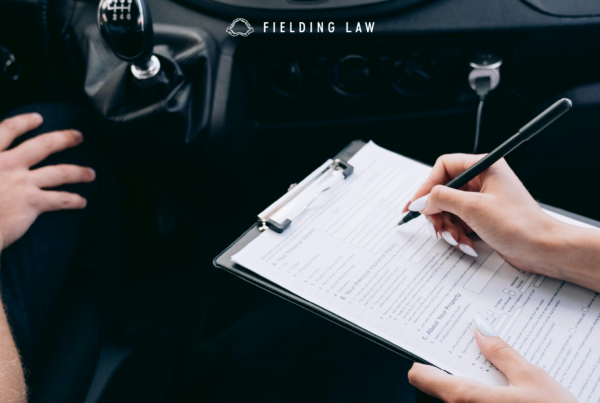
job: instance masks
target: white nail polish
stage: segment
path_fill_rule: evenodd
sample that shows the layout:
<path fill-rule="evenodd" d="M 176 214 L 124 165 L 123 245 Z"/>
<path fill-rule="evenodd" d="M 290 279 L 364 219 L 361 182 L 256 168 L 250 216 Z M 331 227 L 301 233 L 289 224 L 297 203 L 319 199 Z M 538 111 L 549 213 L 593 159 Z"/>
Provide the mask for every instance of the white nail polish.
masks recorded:
<path fill-rule="evenodd" d="M 427 218 L 426 223 L 427 221 L 427 227 L 432 237 L 434 237 L 438 240 L 438 236 L 433 223 L 431 220 L 432 219 Z"/>
<path fill-rule="evenodd" d="M 414 201 L 409 205 L 408 209 L 411 211 L 418 211 L 424 210 L 427 204 L 427 200 L 429 195 L 426 195 Z"/>
<path fill-rule="evenodd" d="M 473 257 L 478 257 L 478 255 L 472 247 L 466 244 L 460 244 L 459 246 L 460 250 L 464 252 L 464 253 Z"/>
<path fill-rule="evenodd" d="M 447 231 L 443 231 L 442 234 L 443 239 L 449 244 L 453 246 L 454 246 L 458 245 L 457 241 L 452 237 L 451 233 Z"/>
<path fill-rule="evenodd" d="M 499 335 L 498 334 L 492 325 L 484 318 L 479 313 L 475 313 L 474 316 L 474 322 L 477 328 L 481 333 L 483 335 L 486 337 L 496 337 Z"/>

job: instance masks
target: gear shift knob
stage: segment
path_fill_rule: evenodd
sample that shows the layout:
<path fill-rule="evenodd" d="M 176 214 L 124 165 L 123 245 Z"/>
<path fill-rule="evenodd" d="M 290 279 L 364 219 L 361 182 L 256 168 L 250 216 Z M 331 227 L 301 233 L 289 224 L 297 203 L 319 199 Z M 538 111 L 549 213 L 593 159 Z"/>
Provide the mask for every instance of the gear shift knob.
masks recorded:
<path fill-rule="evenodd" d="M 98 9 L 98 24 L 102 36 L 120 59 L 132 63 L 131 70 L 134 76 L 139 79 L 144 79 L 152 77 L 157 74 L 160 69 L 160 63 L 157 57 L 152 55 L 154 43 L 153 25 L 149 8 L 145 0 L 101 0 Z"/>

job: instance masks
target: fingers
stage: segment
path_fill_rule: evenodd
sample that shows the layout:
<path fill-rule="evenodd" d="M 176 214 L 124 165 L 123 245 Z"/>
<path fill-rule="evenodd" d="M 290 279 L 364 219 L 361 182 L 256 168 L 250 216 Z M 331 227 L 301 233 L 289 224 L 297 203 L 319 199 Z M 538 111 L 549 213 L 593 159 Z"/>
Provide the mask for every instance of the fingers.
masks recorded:
<path fill-rule="evenodd" d="M 457 248 L 468 255 L 474 257 L 478 257 L 477 251 L 476 253 L 475 248 L 474 242 L 466 235 L 465 227 L 462 224 L 462 220 L 456 220 L 456 217 L 454 217 L 453 222 L 457 230 L 458 234 L 457 242 L 458 242 Z"/>
<path fill-rule="evenodd" d="M 475 250 L 475 246 L 472 240 L 466 234 L 472 232 L 464 223 L 464 222 L 457 217 L 446 212 L 430 217 L 440 217 L 441 225 L 436 227 L 438 231 L 446 242 L 451 245 L 470 256 L 477 257 L 478 255 Z M 467 227 L 469 231 L 467 233 Z"/>
<path fill-rule="evenodd" d="M 447 401 L 447 397 L 451 390 L 455 389 L 460 381 L 450 375 L 435 367 L 418 363 L 414 363 L 408 374 L 409 383 L 418 389 L 431 396 Z"/>
<path fill-rule="evenodd" d="M 472 213 L 481 205 L 484 195 L 474 192 L 467 192 L 458 190 L 439 185 L 432 188 L 430 194 L 413 202 L 409 207 L 411 211 L 419 211 L 423 214 L 428 216 L 446 211 L 463 218 Z"/>
<path fill-rule="evenodd" d="M 80 144 L 83 140 L 83 136 L 79 131 L 73 130 L 64 130 L 43 134 L 28 140 L 24 142 L 17 147 L 4 153 L 5 157 L 17 164 L 24 164 L 29 167 L 39 163 L 50 155 L 55 153 Z"/>
<path fill-rule="evenodd" d="M 8 148 L 17 137 L 37 128 L 42 124 L 43 120 L 42 116 L 37 113 L 31 113 L 29 114 L 23 114 L 6 119 L 0 122 L 0 150 L 4 150 Z"/>
<path fill-rule="evenodd" d="M 409 382 L 415 387 L 427 394 L 447 402 L 470 401 L 490 402 L 490 397 L 498 398 L 502 398 L 504 392 L 498 387 L 492 387 L 481 384 L 473 380 L 462 377 L 450 375 L 439 369 L 432 366 L 415 363 L 408 374 Z"/>
<path fill-rule="evenodd" d="M 411 202 L 416 200 L 430 193 L 433 187 L 437 185 L 444 185 L 452 179 L 464 171 L 483 157 L 480 155 L 458 154 L 449 154 L 439 157 L 434 165 L 430 174 L 426 181 L 418 189 L 411 200 Z M 405 207 L 404 212 L 408 211 L 408 207 Z"/>
<path fill-rule="evenodd" d="M 41 212 L 45 212 L 61 210 L 82 209 L 86 207 L 87 203 L 86 199 L 77 194 L 61 191 L 41 191 L 42 195 L 40 197 L 38 206 Z"/>
<path fill-rule="evenodd" d="M 95 178 L 95 172 L 93 169 L 74 165 L 62 164 L 64 165 L 47 166 L 31 171 L 32 178 L 37 187 L 44 188 L 50 188 L 66 184 L 83 183 L 92 182 Z"/>
<path fill-rule="evenodd" d="M 477 343 L 484 357 L 505 374 L 511 383 L 517 385 L 521 382 L 525 383 L 529 380 L 532 373 L 537 374 L 538 370 L 543 371 L 526 360 L 515 350 L 503 340 L 499 337 L 485 337 L 478 329 L 475 333 Z"/>
<path fill-rule="evenodd" d="M 439 238 L 439 235 L 438 235 L 441 230 L 443 226 L 443 219 L 440 213 L 435 215 L 427 217 L 428 222 L 427 223 L 428 230 L 431 236 L 437 239 Z"/>
<path fill-rule="evenodd" d="M 444 213 L 432 215 L 427 217 L 427 228 L 430 235 L 438 240 L 440 233 L 446 242 L 472 257 L 478 257 L 473 241 L 466 235 L 466 231 L 464 226 L 462 220 L 457 220 L 457 223 L 453 222 L 456 217 L 444 212 Z"/>
<path fill-rule="evenodd" d="M 468 235 L 474 233 L 473 229 L 464 221 L 459 217 L 455 216 L 452 216 L 452 221 L 456 226 L 461 225 L 464 229 L 465 234 Z"/>
<path fill-rule="evenodd" d="M 459 233 L 456 227 L 452 221 L 452 215 L 446 212 L 441 214 L 442 219 L 442 223 L 441 234 L 444 240 L 448 243 L 453 246 L 458 246 Z"/>

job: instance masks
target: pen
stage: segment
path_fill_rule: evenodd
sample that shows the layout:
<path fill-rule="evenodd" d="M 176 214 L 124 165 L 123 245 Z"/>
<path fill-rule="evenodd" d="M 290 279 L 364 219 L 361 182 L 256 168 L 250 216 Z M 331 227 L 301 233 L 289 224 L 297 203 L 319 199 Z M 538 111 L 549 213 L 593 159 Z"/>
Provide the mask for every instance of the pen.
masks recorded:
<path fill-rule="evenodd" d="M 547 127 L 565 113 L 571 109 L 572 103 L 569 99 L 563 98 L 552 105 L 524 126 L 514 135 L 507 140 L 472 166 L 446 184 L 445 186 L 455 189 L 459 189 L 496 162 L 508 154 L 524 142 L 528 140 Z M 402 218 L 398 225 L 402 225 L 420 216 L 420 212 L 410 212 Z"/>

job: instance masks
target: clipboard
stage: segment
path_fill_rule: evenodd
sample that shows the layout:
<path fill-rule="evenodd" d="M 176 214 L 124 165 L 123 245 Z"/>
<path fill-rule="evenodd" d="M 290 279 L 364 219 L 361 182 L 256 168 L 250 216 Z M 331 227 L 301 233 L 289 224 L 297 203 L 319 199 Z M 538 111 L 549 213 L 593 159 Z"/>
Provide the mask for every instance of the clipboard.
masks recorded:
<path fill-rule="evenodd" d="M 381 337 L 374 334 L 351 322 L 301 297 L 251 271 L 233 262 L 230 258 L 245 247 L 265 230 L 265 226 L 277 232 L 281 227 L 268 225 L 264 220 L 254 224 L 230 246 L 214 259 L 213 263 L 215 267 L 225 270 L 238 277 L 256 286 L 305 309 L 381 346 L 415 362 L 432 365 L 418 356 Z M 341 168 L 347 165 L 348 161 L 367 143 L 361 140 L 357 140 L 352 142 L 333 158 L 331 162 L 341 161 Z M 600 228 L 600 222 L 566 211 L 539 203 L 543 208 L 574 219 Z"/>

